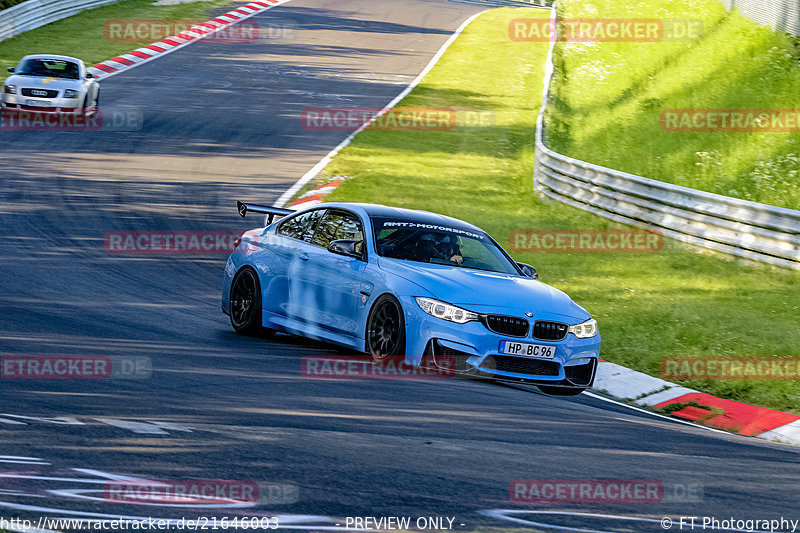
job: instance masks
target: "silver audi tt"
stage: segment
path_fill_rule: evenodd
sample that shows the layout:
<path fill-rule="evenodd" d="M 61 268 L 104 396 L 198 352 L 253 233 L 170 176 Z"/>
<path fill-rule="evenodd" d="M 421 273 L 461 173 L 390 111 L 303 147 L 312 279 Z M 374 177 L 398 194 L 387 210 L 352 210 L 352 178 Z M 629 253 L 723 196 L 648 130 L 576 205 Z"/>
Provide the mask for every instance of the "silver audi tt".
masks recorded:
<path fill-rule="evenodd" d="M 36 112 L 67 113 L 83 112 L 88 113 L 96 112 L 99 104 L 100 85 L 95 76 L 88 72 L 82 60 L 67 56 L 38 54 L 23 57 L 16 68 L 8 68 L 12 74 L 3 82 L 2 99 L 2 107 Z"/>

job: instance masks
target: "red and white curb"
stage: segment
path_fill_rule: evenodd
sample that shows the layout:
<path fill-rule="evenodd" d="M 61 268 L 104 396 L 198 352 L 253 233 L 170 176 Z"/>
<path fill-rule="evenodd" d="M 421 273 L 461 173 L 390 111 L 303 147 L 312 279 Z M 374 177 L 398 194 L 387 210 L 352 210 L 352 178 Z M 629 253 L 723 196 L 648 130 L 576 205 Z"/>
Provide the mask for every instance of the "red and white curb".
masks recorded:
<path fill-rule="evenodd" d="M 231 25 L 247 19 L 259 13 L 285 3 L 291 0 L 257 0 L 213 19 L 194 26 L 176 35 L 171 36 L 143 47 L 91 66 L 87 70 L 100 79 L 107 78 L 129 69 L 167 54 L 190 44 L 211 36 Z"/>
<path fill-rule="evenodd" d="M 289 209 L 298 210 L 317 205 L 323 202 L 325 197 L 332 192 L 349 177 L 337 176 L 331 179 L 331 181 L 324 183 L 313 189 L 301 195 L 287 206 Z"/>
<path fill-rule="evenodd" d="M 598 391 L 603 391 L 616 398 L 630 400 L 639 405 L 659 409 L 678 404 L 684 406 L 671 412 L 673 416 L 712 427 L 735 432 L 741 434 L 794 445 L 800 445 L 800 416 L 792 414 L 720 398 L 675 384 L 607 361 L 600 361 L 593 388 Z"/>

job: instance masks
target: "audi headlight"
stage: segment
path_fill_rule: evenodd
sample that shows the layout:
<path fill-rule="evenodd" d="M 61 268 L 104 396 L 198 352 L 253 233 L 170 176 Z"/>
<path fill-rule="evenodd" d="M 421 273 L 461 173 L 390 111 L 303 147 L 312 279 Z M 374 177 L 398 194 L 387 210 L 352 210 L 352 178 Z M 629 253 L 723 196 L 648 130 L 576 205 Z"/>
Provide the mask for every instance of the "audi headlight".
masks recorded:
<path fill-rule="evenodd" d="M 593 319 L 589 320 L 584 322 L 576 325 L 570 325 L 568 331 L 573 334 L 577 337 L 582 339 L 594 337 L 598 332 L 597 322 Z"/>
<path fill-rule="evenodd" d="M 438 318 L 461 324 L 479 319 L 479 315 L 475 313 L 441 301 L 434 299 L 422 297 L 416 297 L 415 299 L 421 309 L 425 312 L 437 318 Z"/>
<path fill-rule="evenodd" d="M 7 94 L 17 94 L 17 89 L 16 85 L 4 85 L 4 92 Z"/>
<path fill-rule="evenodd" d="M 78 90 L 66 89 L 64 93 L 64 98 L 75 98 L 79 95 Z"/>

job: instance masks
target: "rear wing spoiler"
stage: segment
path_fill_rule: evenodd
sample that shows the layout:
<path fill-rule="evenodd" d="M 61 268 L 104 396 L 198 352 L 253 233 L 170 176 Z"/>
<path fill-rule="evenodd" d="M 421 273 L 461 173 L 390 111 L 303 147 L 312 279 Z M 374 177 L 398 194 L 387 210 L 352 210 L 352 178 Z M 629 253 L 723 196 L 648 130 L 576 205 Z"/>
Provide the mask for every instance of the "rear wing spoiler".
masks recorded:
<path fill-rule="evenodd" d="M 242 218 L 246 217 L 247 213 L 258 213 L 267 215 L 265 218 L 265 225 L 270 225 L 273 221 L 275 216 L 282 217 L 294 213 L 293 210 L 269 206 L 254 204 L 246 204 L 240 201 L 237 201 L 237 206 L 238 212 Z"/>

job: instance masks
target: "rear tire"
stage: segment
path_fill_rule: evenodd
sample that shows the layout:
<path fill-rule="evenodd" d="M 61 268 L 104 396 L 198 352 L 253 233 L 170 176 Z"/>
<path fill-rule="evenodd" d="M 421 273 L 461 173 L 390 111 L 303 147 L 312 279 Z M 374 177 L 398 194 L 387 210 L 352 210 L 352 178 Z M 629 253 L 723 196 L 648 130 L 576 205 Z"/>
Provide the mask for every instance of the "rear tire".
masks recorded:
<path fill-rule="evenodd" d="M 401 304 L 391 294 L 384 294 L 377 299 L 368 316 L 365 340 L 366 351 L 371 355 L 374 361 L 379 362 L 384 361 L 390 357 L 404 355 L 405 351 L 405 325 L 403 312 Z"/>
<path fill-rule="evenodd" d="M 245 267 L 235 275 L 231 284 L 230 295 L 230 321 L 235 331 L 240 334 L 247 335 L 256 334 L 261 329 L 262 309 L 261 289 L 257 274 L 252 268 Z"/>
<path fill-rule="evenodd" d="M 537 386 L 543 393 L 554 396 L 575 396 L 580 394 L 586 390 L 585 388 L 570 388 L 564 387 L 542 386 Z"/>

